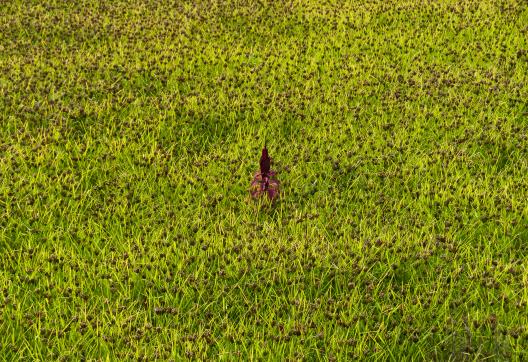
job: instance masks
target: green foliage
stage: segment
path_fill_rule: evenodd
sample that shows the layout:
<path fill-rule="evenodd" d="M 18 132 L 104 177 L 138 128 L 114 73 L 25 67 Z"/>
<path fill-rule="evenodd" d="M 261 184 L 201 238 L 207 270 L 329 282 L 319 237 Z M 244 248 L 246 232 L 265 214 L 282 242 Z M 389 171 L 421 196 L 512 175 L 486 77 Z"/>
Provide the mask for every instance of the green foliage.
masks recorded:
<path fill-rule="evenodd" d="M 528 356 L 528 271 L 525 264 L 528 248 L 528 11 L 524 1 L 245 1 L 13 1 L 2 2 L 0 33 L 0 355 L 9 360 L 91 359 L 354 360 L 525 360 Z M 265 136 L 281 183 L 281 200 L 275 205 L 260 204 L 249 197 L 249 184 L 256 169 Z"/>

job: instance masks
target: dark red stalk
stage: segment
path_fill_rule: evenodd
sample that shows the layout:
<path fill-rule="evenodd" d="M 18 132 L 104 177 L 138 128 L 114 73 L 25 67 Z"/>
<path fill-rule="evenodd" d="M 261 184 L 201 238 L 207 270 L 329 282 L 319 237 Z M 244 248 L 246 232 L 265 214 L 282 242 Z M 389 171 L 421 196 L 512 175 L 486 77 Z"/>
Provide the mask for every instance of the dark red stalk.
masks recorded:
<path fill-rule="evenodd" d="M 269 185 L 270 168 L 271 162 L 266 145 L 262 150 L 262 152 L 260 160 L 260 171 L 262 179 L 265 182 L 262 182 L 261 188 L 264 192 L 268 189 Z"/>
<path fill-rule="evenodd" d="M 271 161 L 269 157 L 268 151 L 266 147 L 267 146 L 264 146 L 260 160 L 260 171 L 262 175 L 268 175 L 270 171 L 270 167 Z"/>

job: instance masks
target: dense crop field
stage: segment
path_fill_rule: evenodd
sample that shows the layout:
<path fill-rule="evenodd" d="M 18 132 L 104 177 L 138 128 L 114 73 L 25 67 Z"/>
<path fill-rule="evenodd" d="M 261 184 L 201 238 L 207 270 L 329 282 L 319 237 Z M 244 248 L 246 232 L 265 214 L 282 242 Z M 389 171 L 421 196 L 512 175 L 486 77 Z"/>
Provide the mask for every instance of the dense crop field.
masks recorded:
<path fill-rule="evenodd" d="M 0 357 L 8 360 L 173 359 L 270 360 L 527 360 L 528 354 L 528 6 L 525 0 L 447 1 L 230 1 L 38 1 L 2 0 L 0 10 Z M 249 188 L 265 139 L 281 186 L 281 198 L 275 203 L 250 199 Z"/>

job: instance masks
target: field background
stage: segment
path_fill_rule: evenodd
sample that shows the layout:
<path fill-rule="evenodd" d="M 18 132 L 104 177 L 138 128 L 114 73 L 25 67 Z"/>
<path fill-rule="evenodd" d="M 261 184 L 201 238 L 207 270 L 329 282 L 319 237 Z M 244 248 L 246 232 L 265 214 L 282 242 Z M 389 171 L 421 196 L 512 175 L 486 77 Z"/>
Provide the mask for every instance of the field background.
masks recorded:
<path fill-rule="evenodd" d="M 528 205 L 528 7 L 526 1 L 230 1 L 9 1 L 0 2 L 0 357 L 9 360 L 171 359 L 274 360 L 448 360 L 526 360 L 528 347 Z M 248 190 L 265 139 L 282 187 L 282 198 L 275 206 L 251 201 Z"/>

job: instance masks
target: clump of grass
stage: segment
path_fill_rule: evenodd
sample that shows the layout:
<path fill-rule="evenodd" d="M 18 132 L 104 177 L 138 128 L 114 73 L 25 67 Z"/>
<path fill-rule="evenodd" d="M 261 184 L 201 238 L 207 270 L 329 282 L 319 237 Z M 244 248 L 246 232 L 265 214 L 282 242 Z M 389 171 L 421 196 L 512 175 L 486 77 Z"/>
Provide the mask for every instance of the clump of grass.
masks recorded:
<path fill-rule="evenodd" d="M 251 183 L 251 187 L 250 191 L 253 198 L 258 198 L 264 196 L 272 201 L 276 200 L 279 196 L 279 182 L 275 171 L 271 170 L 271 160 L 268 153 L 266 146 L 263 147 L 261 156 L 260 161 L 260 170 L 256 172 L 254 177 Z"/>

